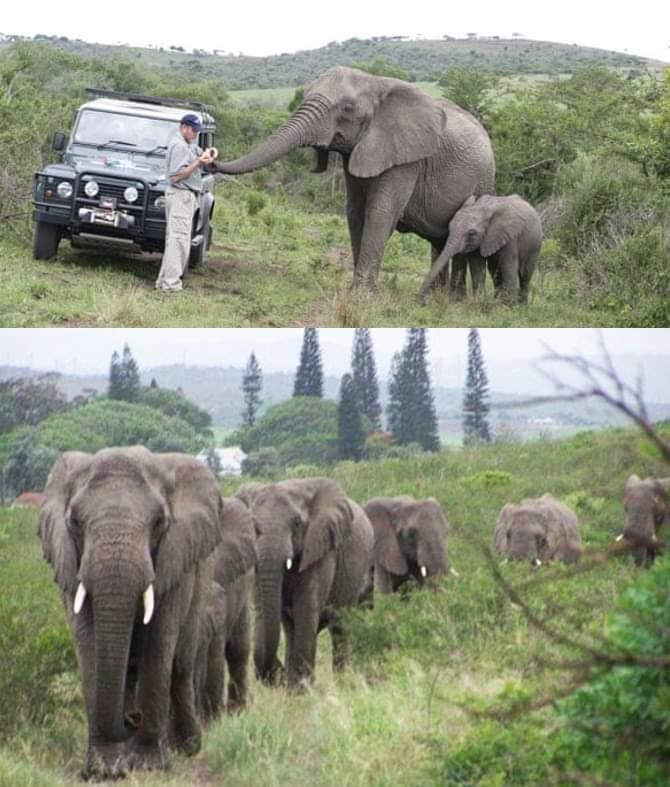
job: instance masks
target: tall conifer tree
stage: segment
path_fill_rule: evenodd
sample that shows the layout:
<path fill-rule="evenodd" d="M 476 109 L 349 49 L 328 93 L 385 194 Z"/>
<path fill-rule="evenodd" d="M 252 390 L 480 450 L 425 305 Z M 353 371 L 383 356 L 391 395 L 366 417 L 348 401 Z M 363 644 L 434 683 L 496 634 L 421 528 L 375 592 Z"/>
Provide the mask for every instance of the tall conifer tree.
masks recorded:
<path fill-rule="evenodd" d="M 123 399 L 123 376 L 120 358 L 118 352 L 114 351 L 111 358 L 108 387 L 108 398 L 114 400 L 119 400 Z"/>
<path fill-rule="evenodd" d="M 350 374 L 345 374 L 342 379 L 340 389 L 340 396 L 338 406 L 338 459 L 348 459 L 359 461 L 363 454 L 363 447 L 365 438 L 359 406 L 355 391 L 353 379 Z"/>
<path fill-rule="evenodd" d="M 139 367 L 132 354 L 127 342 L 124 346 L 121 364 L 122 370 L 123 390 L 124 394 L 122 398 L 130 402 L 137 400 L 140 388 L 140 380 Z"/>
<path fill-rule="evenodd" d="M 419 443 L 425 451 L 438 451 L 440 447 L 437 426 L 437 420 L 428 370 L 426 329 L 409 329 L 406 344 L 401 354 L 394 355 L 389 386 L 388 426 L 398 443 L 403 444 L 414 442 Z"/>
<path fill-rule="evenodd" d="M 469 445 L 479 442 L 490 442 L 491 438 L 488 420 L 489 407 L 488 400 L 489 395 L 487 375 L 481 349 L 480 335 L 477 329 L 471 329 L 468 336 L 468 365 L 463 404 L 463 445 Z"/>
<path fill-rule="evenodd" d="M 262 388 L 262 371 L 253 352 L 252 352 L 248 360 L 242 382 L 242 387 L 244 399 L 244 409 L 242 413 L 242 421 L 245 426 L 251 426 L 255 423 L 259 408 L 262 404 L 262 400 L 259 395 Z"/>
<path fill-rule="evenodd" d="M 323 397 L 323 376 L 317 328 L 306 328 L 304 332 L 300 360 L 295 379 L 293 396 L 306 396 Z"/>
<path fill-rule="evenodd" d="M 354 389 L 361 413 L 367 416 L 375 430 L 379 430 L 381 426 L 381 407 L 379 401 L 379 391 L 374 354 L 370 330 L 365 328 L 355 330 L 352 358 L 352 372 Z"/>

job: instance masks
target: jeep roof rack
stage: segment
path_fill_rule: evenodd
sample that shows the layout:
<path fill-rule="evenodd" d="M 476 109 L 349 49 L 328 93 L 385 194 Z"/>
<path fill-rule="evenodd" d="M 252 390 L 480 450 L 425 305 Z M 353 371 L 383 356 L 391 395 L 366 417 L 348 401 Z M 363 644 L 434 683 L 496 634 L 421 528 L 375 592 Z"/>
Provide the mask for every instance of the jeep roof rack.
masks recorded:
<path fill-rule="evenodd" d="M 176 99 L 153 96 L 148 96 L 122 91 L 115 91 L 106 89 L 87 87 L 86 92 L 92 95 L 108 98 L 121 99 L 137 102 L 169 106 L 177 106 L 194 109 L 209 115 L 210 112 L 208 108 L 203 102 L 180 99 Z"/>

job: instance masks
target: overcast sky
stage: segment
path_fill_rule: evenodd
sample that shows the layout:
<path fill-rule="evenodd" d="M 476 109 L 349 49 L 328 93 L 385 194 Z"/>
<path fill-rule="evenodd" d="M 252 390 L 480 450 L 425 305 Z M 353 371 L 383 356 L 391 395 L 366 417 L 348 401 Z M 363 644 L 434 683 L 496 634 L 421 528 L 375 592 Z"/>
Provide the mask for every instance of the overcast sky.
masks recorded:
<path fill-rule="evenodd" d="M 121 352 L 126 341 L 142 369 L 175 363 L 202 366 L 228 366 L 243 367 L 252 351 L 265 371 L 295 371 L 298 362 L 303 331 L 299 329 L 79 329 L 0 329 L 0 365 L 22 366 L 65 373 L 107 373 L 111 356 L 115 350 Z M 480 334 L 485 358 L 498 361 L 537 360 L 543 355 L 545 345 L 563 353 L 597 354 L 599 337 L 603 337 L 610 352 L 615 355 L 666 356 L 666 364 L 670 358 L 670 329 L 608 329 L 601 331 L 586 329 L 481 329 Z M 467 350 L 467 329 L 429 329 L 430 362 L 436 374 L 446 364 L 453 366 L 454 361 L 465 361 Z M 353 329 L 318 329 L 324 370 L 328 374 L 344 374 L 350 365 Z M 371 329 L 379 373 L 386 376 L 393 353 L 402 349 L 406 334 L 406 329 Z M 658 369 L 667 383 L 670 368 Z"/>
<path fill-rule="evenodd" d="M 0 33 L 31 36 L 35 34 L 60 35 L 92 42 L 185 47 L 258 55 L 268 55 L 320 47 L 331 41 L 386 35 L 403 35 L 439 38 L 444 34 L 461 37 L 470 32 L 508 37 L 517 32 L 529 38 L 610 49 L 670 61 L 670 3 L 660 0 L 637 0 L 633 3 L 608 0 L 567 0 L 552 3 L 522 0 L 508 0 L 504 3 L 489 0 L 460 4 L 422 0 L 366 3 L 359 0 L 340 0 L 335 4 L 321 4 L 306 0 L 218 2 L 202 6 L 145 0 L 132 4 L 92 4 L 87 0 L 66 0 L 39 2 L 5 3 L 0 20 Z"/>

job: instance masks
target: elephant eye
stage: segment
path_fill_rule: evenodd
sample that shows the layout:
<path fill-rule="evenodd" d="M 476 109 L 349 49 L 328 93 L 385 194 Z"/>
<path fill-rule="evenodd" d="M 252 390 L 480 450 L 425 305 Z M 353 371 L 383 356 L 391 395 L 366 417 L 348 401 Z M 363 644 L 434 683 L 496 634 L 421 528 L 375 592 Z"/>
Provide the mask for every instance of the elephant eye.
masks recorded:
<path fill-rule="evenodd" d="M 78 534 L 80 529 L 78 520 L 74 512 L 70 510 L 66 515 L 65 522 L 66 528 L 70 534 L 74 536 Z"/>
<path fill-rule="evenodd" d="M 354 110 L 354 106 L 351 102 L 347 102 L 343 105 L 343 109 L 342 107 L 344 113 L 349 114 L 353 113 Z"/>

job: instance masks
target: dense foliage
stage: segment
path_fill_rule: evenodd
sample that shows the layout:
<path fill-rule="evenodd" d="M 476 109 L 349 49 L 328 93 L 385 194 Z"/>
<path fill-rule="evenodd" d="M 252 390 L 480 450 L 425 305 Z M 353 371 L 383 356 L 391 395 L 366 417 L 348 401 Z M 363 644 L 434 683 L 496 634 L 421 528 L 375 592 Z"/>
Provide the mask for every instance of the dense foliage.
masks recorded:
<path fill-rule="evenodd" d="M 321 399 L 313 396 L 295 396 L 289 400 L 270 407 L 256 422 L 253 426 L 234 433 L 227 438 L 228 444 L 239 444 L 246 453 L 256 452 L 264 448 L 276 449 L 278 462 L 283 467 L 307 463 L 325 464 L 334 461 L 337 456 L 337 405 L 334 401 Z"/>
<path fill-rule="evenodd" d="M 477 329 L 471 329 L 468 336 L 468 367 L 464 392 L 463 409 L 463 442 L 465 446 L 478 442 L 490 442 L 491 438 L 488 420 L 489 406 L 488 399 L 489 395 L 487 374 L 481 348 L 481 342 L 479 333 Z"/>
<path fill-rule="evenodd" d="M 381 406 L 379 400 L 379 388 L 372 339 L 369 328 L 359 328 L 355 330 L 351 364 L 353 383 L 360 412 L 366 416 L 373 429 L 381 429 Z"/>
<path fill-rule="evenodd" d="M 259 409 L 263 402 L 260 397 L 260 393 L 262 388 L 262 371 L 253 352 L 252 352 L 247 363 L 242 381 L 242 388 L 244 400 L 244 408 L 242 414 L 242 423 L 246 426 L 253 426 L 256 420 Z"/>
<path fill-rule="evenodd" d="M 356 393 L 353 379 L 351 374 L 345 374 L 342 378 L 340 389 L 337 414 L 338 424 L 338 459 L 358 461 L 362 458 L 365 436 L 359 403 Z"/>
<path fill-rule="evenodd" d="M 293 397 L 323 397 L 323 373 L 317 328 L 306 328 L 304 331 L 299 364 L 296 371 L 293 393 Z"/>

